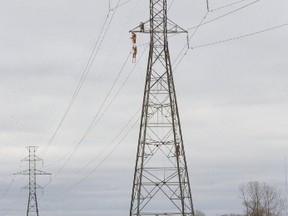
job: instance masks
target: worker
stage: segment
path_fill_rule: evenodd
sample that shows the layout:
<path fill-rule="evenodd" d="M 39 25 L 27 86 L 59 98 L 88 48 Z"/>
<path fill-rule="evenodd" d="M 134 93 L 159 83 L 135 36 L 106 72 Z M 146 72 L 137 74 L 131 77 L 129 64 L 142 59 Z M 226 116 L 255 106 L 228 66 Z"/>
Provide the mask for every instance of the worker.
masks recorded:
<path fill-rule="evenodd" d="M 140 25 L 140 31 L 143 32 L 144 32 L 144 24 L 141 20 Z"/>
<path fill-rule="evenodd" d="M 133 44 L 136 44 L 136 39 L 137 37 L 135 32 L 132 32 L 132 36 L 131 37 Z"/>
<path fill-rule="evenodd" d="M 180 154 L 180 147 L 177 143 L 176 148 L 176 155 L 179 156 Z"/>
<path fill-rule="evenodd" d="M 132 59 L 132 63 L 136 63 L 137 47 L 137 46 L 134 45 L 132 49 L 133 49 Z"/>

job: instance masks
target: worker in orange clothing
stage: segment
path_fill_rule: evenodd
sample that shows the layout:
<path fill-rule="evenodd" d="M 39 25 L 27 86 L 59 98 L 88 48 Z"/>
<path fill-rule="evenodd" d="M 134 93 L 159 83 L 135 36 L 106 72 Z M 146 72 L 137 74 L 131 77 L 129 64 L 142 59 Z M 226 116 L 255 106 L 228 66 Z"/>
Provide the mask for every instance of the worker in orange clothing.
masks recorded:
<path fill-rule="evenodd" d="M 140 25 L 140 31 L 143 32 L 144 32 L 144 24 L 141 20 Z"/>
<path fill-rule="evenodd" d="M 137 37 L 135 32 L 132 32 L 132 36 L 131 37 L 133 44 L 136 44 L 136 39 Z"/>
<path fill-rule="evenodd" d="M 137 50 L 137 46 L 134 45 L 132 49 L 133 53 L 132 54 L 132 63 L 136 63 Z"/>

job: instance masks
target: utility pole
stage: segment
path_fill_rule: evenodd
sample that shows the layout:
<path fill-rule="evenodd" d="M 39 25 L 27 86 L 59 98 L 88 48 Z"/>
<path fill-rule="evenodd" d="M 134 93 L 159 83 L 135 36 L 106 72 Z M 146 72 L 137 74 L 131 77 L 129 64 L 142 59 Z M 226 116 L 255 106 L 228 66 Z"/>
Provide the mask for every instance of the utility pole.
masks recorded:
<path fill-rule="evenodd" d="M 25 189 L 29 189 L 28 205 L 27 208 L 26 216 L 39 216 L 39 212 L 37 198 L 37 192 L 36 194 L 37 189 L 44 189 L 36 183 L 36 176 L 39 175 L 52 175 L 49 173 L 47 173 L 40 170 L 36 169 L 36 162 L 39 161 L 43 161 L 42 159 L 37 156 L 36 155 L 37 146 L 28 146 L 27 148 L 29 152 L 29 156 L 28 156 L 21 161 L 27 161 L 29 164 L 29 169 L 28 169 L 15 174 L 20 175 L 29 175 L 29 184 L 23 188 Z"/>
<path fill-rule="evenodd" d="M 146 33 L 150 35 L 150 45 L 142 111 L 134 177 L 130 208 L 130 216 L 160 216 L 165 215 L 174 216 L 178 215 L 185 216 L 194 216 L 191 191 L 184 148 L 180 121 L 173 78 L 172 69 L 168 45 L 168 34 L 187 33 L 186 31 L 167 18 L 167 0 L 150 0 L 150 19 L 146 22 L 141 22 L 139 26 L 130 31 L 133 39 L 133 33 Z M 137 47 L 137 44 L 133 41 L 133 47 Z"/>

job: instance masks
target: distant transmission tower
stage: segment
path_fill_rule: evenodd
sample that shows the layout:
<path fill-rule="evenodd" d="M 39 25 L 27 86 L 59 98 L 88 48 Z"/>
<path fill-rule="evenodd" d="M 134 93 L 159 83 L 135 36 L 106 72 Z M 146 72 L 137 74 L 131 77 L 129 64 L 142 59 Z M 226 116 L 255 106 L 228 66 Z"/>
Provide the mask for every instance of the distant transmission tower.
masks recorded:
<path fill-rule="evenodd" d="M 21 161 L 27 161 L 29 164 L 29 169 L 27 170 L 22 171 L 15 174 L 24 175 L 29 175 L 29 184 L 23 188 L 28 189 L 29 189 L 29 195 L 26 216 L 39 216 L 39 212 L 37 199 L 37 195 L 36 190 L 39 189 L 44 189 L 36 183 L 36 176 L 39 175 L 52 175 L 49 173 L 47 173 L 36 169 L 36 162 L 38 161 L 42 161 L 42 159 L 35 155 L 37 148 L 36 146 L 28 146 L 27 148 L 29 152 L 29 156 L 28 156 Z"/>
<path fill-rule="evenodd" d="M 150 17 L 149 21 L 142 23 L 130 32 L 134 33 L 141 32 L 150 34 L 150 47 L 147 70 L 140 129 L 132 194 L 130 209 L 130 216 L 146 216 L 151 215 L 155 216 L 168 215 L 194 216 L 191 192 L 188 174 L 179 116 L 172 71 L 170 56 L 168 46 L 167 34 L 188 33 L 167 18 L 167 0 L 150 0 Z"/>

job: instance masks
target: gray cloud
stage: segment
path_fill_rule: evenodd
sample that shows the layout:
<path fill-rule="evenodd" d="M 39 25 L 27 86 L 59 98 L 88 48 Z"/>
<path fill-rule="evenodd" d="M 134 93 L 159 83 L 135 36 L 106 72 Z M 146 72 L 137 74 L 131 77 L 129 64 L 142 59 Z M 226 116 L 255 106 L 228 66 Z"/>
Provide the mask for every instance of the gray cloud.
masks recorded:
<path fill-rule="evenodd" d="M 287 62 L 286 58 L 288 29 L 284 28 L 240 40 L 213 46 L 191 50 L 187 54 L 175 72 L 175 80 L 195 208 L 202 210 L 209 216 L 242 211 L 241 202 L 238 192 L 238 185 L 243 182 L 257 180 L 266 182 L 284 191 L 284 156 L 287 152 L 288 106 L 287 96 L 288 88 Z M 27 201 L 27 191 L 19 189 L 28 182 L 25 176 L 13 177 L 13 173 L 26 168 L 26 164 L 19 161 L 28 154 L 25 145 L 38 145 L 40 154 L 55 130 L 66 108 L 87 61 L 107 12 L 108 2 L 58 0 L 54 1 L 0 1 L 0 112 L 0 164 L 0 216 L 11 216 L 23 214 Z M 136 112 L 141 105 L 143 93 L 147 55 L 146 51 L 121 91 L 103 117 L 86 138 L 61 172 L 57 174 L 81 138 L 104 99 L 131 49 L 129 30 L 148 18 L 148 1 L 131 1 L 118 9 L 89 74 L 72 108 L 54 140 L 43 156 L 45 160 L 44 166 L 39 164 L 40 169 L 53 173 L 52 181 L 39 196 L 40 209 L 41 215 L 63 216 L 68 215 L 128 215 L 129 208 L 139 126 L 138 122 L 123 142 L 119 144 L 120 140 L 136 120 L 135 118 L 116 141 L 108 146 L 116 135 Z M 281 0 L 274 2 L 263 0 L 258 3 L 234 14 L 201 27 L 191 42 L 192 46 L 216 41 L 260 30 L 287 22 L 287 1 Z M 169 12 L 171 18 L 181 26 L 187 28 L 197 25 L 205 14 L 205 1 L 198 1 L 180 3 L 175 1 Z M 175 59 L 186 42 L 183 35 L 170 38 L 171 58 Z M 129 60 L 112 95 L 116 93 L 133 67 Z M 212 19 L 241 5 L 209 13 L 206 20 Z M 212 9 L 232 1 L 216 0 L 210 3 Z M 99 165 L 87 179 L 73 189 L 65 191 L 80 181 Z M 149 38 L 139 34 L 139 43 L 147 43 Z M 49 178 L 40 177 L 38 182 L 44 185 L 48 183 Z M 75 172 L 94 159 L 92 163 L 80 172 Z M 114 152 L 101 165 L 103 159 L 115 148 Z M 144 46 L 140 46 L 138 52 L 144 51 Z M 116 0 L 110 2 L 115 6 Z M 14 182 L 8 187 L 14 177 Z"/>

